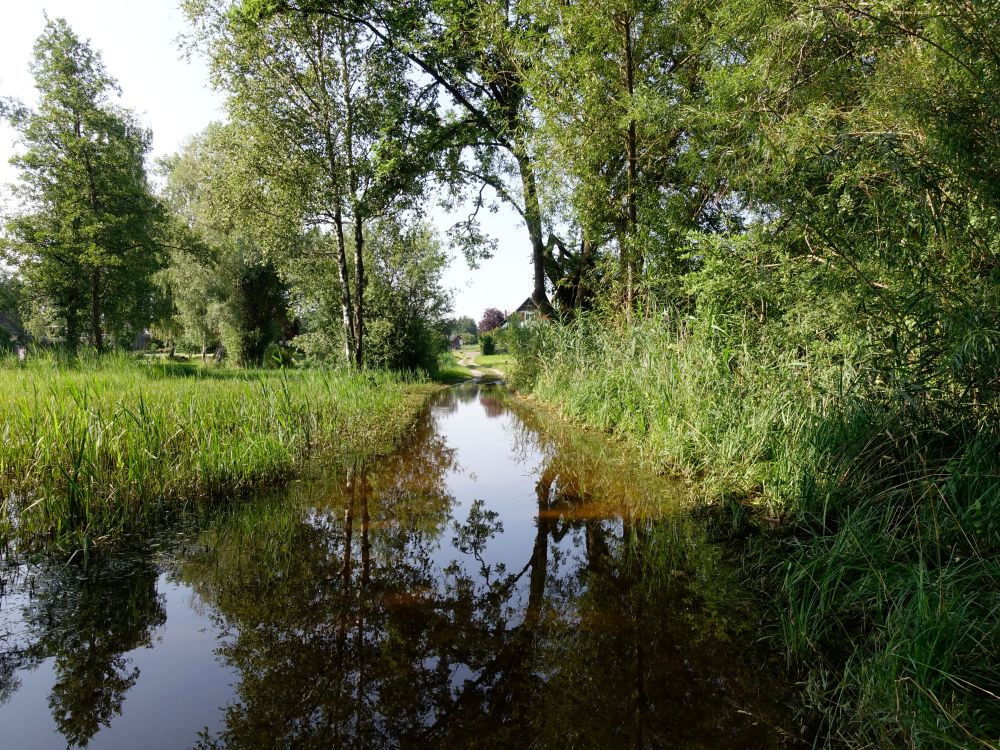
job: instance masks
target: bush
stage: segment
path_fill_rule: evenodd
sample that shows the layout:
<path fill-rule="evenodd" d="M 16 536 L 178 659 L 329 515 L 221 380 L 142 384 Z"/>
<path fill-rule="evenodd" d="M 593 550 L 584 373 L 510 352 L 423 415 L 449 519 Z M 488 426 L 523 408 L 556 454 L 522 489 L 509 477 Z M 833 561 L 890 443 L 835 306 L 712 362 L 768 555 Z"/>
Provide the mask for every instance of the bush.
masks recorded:
<path fill-rule="evenodd" d="M 492 355 L 496 353 L 496 343 L 494 335 L 491 333 L 484 333 L 480 335 L 480 347 L 482 355 Z"/>
<path fill-rule="evenodd" d="M 295 365 L 293 351 L 288 347 L 274 343 L 270 343 L 266 349 L 262 363 L 264 367 L 280 369 L 292 367 Z"/>

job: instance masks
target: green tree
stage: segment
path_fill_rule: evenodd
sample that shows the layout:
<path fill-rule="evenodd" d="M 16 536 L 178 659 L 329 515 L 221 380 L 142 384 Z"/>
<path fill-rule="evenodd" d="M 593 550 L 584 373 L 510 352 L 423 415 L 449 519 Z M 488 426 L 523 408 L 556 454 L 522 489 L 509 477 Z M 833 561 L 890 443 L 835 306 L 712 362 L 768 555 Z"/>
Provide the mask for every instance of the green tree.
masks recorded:
<path fill-rule="evenodd" d="M 365 291 L 369 320 L 369 362 L 374 365 L 394 369 L 421 369 L 434 373 L 444 342 L 444 317 L 451 305 L 451 297 L 442 286 L 442 274 L 448 263 L 447 255 L 429 226 L 422 223 L 407 227 L 395 221 L 383 220 L 373 227 L 368 245 L 370 275 L 369 284 Z"/>
<path fill-rule="evenodd" d="M 21 282 L 13 273 L 0 269 L 0 351 L 7 349 L 10 344 L 20 338 L 21 320 L 21 308 L 23 292 Z"/>
<path fill-rule="evenodd" d="M 412 207 L 435 150 L 427 144 L 437 117 L 433 103 L 406 73 L 403 56 L 365 29 L 332 16 L 259 13 L 245 3 L 222 0 L 192 0 L 184 6 L 197 27 L 198 38 L 207 46 L 218 82 L 230 93 L 229 108 L 234 123 L 241 128 L 243 159 L 249 174 L 242 181 L 244 215 L 276 236 L 275 252 L 299 253 L 304 230 L 312 228 L 333 234 L 346 359 L 359 367 L 364 364 L 366 261 L 365 244 L 368 227 L 380 217 Z"/>
<path fill-rule="evenodd" d="M 700 104 L 707 6 L 705 0 L 682 0 L 666 3 L 631 0 L 558 2 L 554 0 L 538 0 L 530 5 L 538 23 L 547 32 L 526 38 L 524 78 L 540 123 L 535 136 L 547 192 L 568 193 L 569 219 L 580 228 L 581 250 L 566 274 L 565 289 L 558 289 L 562 303 L 579 305 L 583 274 L 592 273 L 601 250 L 619 267 L 611 274 L 618 303 L 630 311 L 641 290 L 659 279 L 677 304 L 677 284 L 670 279 L 685 270 L 681 261 L 684 234 L 693 227 L 713 224 L 719 181 L 706 178 L 703 152 L 692 148 L 692 108 Z"/>
<path fill-rule="evenodd" d="M 18 192 L 26 210 L 9 222 L 12 254 L 23 275 L 26 290 L 40 305 L 51 307 L 62 324 L 66 346 L 76 350 L 88 314 L 91 345 L 102 351 L 108 330 L 122 340 L 149 322 L 152 293 L 151 277 L 162 262 L 157 240 L 162 213 L 147 184 L 143 161 L 151 139 L 132 114 L 114 105 L 108 97 L 119 90 L 95 51 L 75 35 L 64 19 L 49 20 L 36 43 L 31 67 L 39 94 L 38 111 L 16 108 L 11 118 L 27 150 L 11 160 L 20 169 L 22 184 Z"/>
<path fill-rule="evenodd" d="M 448 321 L 448 331 L 450 335 L 458 334 L 469 340 L 470 342 L 474 342 L 477 334 L 477 325 L 473 318 L 466 316 L 462 316 Z"/>
<path fill-rule="evenodd" d="M 530 240 L 534 300 L 545 313 L 553 312 L 546 285 L 558 288 L 565 283 L 565 268 L 573 263 L 575 252 L 559 239 L 543 205 L 539 183 L 537 150 L 533 142 L 534 112 L 522 72 L 530 56 L 528 40 L 547 31 L 534 16 L 528 3 L 491 0 L 419 0 L 404 4 L 379 0 L 356 0 L 334 3 L 327 0 L 244 0 L 242 5 L 254 18 L 332 18 L 354 29 L 400 58 L 407 78 L 428 82 L 427 95 L 452 116 L 438 126 L 430 142 L 448 156 L 436 174 L 448 187 L 452 206 L 471 194 L 474 211 L 454 228 L 450 236 L 472 260 L 490 244 L 477 222 L 480 210 L 495 208 L 484 196 L 491 194 L 514 210 L 524 223 Z"/>
<path fill-rule="evenodd" d="M 996 346 L 991 331 L 999 330 L 996 281 L 998 210 L 996 159 L 1000 111 L 991 92 L 998 80 L 995 8 L 976 3 L 894 0 L 871 4 L 841 2 L 819 9 L 807 2 L 728 4 L 716 9 L 715 59 L 701 116 L 713 143 L 701 142 L 752 226 L 745 232 L 700 240 L 694 254 L 700 267 L 691 289 L 708 306 L 752 311 L 760 321 L 775 323 L 769 334 L 782 341 L 798 329 L 798 346 L 819 340 L 855 341 L 873 368 L 869 382 L 908 399 L 989 399 L 995 391 Z M 806 327 L 786 325 L 789 320 L 806 321 Z"/>
<path fill-rule="evenodd" d="M 287 320 L 287 288 L 261 233 L 244 226 L 237 203 L 242 192 L 239 182 L 243 177 L 237 144 L 240 136 L 233 127 L 215 124 L 187 142 L 181 152 L 163 160 L 161 167 L 166 178 L 162 197 L 173 215 L 171 261 L 158 279 L 171 301 L 168 314 L 160 323 L 160 329 L 174 331 L 181 343 L 200 348 L 203 358 L 209 345 L 220 340 L 238 365 L 261 365 L 268 345 L 281 339 Z"/>

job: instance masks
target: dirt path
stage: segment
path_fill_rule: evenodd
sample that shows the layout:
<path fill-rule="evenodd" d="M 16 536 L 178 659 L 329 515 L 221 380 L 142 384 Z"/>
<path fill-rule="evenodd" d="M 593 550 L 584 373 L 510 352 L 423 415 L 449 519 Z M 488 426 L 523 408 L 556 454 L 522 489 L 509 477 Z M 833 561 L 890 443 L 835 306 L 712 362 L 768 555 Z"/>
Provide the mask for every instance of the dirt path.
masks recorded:
<path fill-rule="evenodd" d="M 458 364 L 469 369 L 473 378 L 480 379 L 486 377 L 504 377 L 503 372 L 493 368 L 483 368 L 475 363 L 475 357 L 480 353 L 476 351 L 462 351 Z"/>

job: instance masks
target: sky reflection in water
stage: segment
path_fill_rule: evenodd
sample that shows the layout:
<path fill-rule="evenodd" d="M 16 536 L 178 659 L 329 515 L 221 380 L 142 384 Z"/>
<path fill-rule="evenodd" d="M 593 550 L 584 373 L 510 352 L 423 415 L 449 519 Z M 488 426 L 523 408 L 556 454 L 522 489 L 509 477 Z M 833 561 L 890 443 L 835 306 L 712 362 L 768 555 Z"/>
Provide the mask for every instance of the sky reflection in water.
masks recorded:
<path fill-rule="evenodd" d="M 0 734 L 9 747 L 489 747 L 779 747 L 782 743 L 778 684 L 745 655 L 755 637 L 745 596 L 695 522 L 671 501 L 674 485 L 635 471 L 615 457 L 615 446 L 510 403 L 499 386 L 464 385 L 444 391 L 399 453 L 336 478 L 297 482 L 287 493 L 238 505 L 201 529 L 83 569 L 73 565 L 10 570 L 0 608 Z"/>

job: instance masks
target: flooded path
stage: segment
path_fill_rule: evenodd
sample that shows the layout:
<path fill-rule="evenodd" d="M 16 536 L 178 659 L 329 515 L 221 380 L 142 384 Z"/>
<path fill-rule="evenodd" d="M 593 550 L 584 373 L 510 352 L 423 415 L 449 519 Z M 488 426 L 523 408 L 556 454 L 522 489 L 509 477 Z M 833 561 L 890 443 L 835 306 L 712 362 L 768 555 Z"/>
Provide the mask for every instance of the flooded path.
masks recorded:
<path fill-rule="evenodd" d="M 637 473 L 612 455 L 614 446 L 510 403 L 500 386 L 468 384 L 441 393 L 400 453 L 336 479 L 301 480 L 279 496 L 239 504 L 198 529 L 176 533 L 96 564 L 22 567 L 0 572 L 0 736 L 3 747 L 183 748 L 292 747 L 487 747 L 590 748 L 645 747 L 738 748 L 785 747 L 779 677 L 749 653 L 756 638 L 750 608 L 719 550 L 675 502 L 671 483 Z"/>

